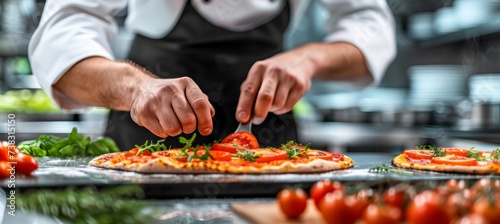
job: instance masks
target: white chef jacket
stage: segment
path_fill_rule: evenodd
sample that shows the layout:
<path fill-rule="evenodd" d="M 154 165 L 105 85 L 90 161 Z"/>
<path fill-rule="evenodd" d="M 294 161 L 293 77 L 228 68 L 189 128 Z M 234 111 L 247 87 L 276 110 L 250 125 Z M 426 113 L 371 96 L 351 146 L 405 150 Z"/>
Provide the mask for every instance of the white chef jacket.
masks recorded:
<path fill-rule="evenodd" d="M 113 60 L 114 58 L 110 45 L 118 29 L 113 17 L 128 5 L 127 28 L 134 32 L 150 38 L 162 38 L 170 32 L 181 15 L 187 0 L 47 0 L 40 22 L 30 41 L 28 52 L 33 73 L 44 90 L 63 108 L 77 109 L 83 107 L 52 88 L 53 84 L 70 68 L 80 60 L 93 56 L 99 56 Z M 375 85 L 380 81 L 387 67 L 396 55 L 394 21 L 385 0 L 320 0 L 328 14 L 325 29 L 325 42 L 348 42 L 360 49 L 366 60 Z M 190 3 L 206 20 L 219 27 L 238 32 L 249 30 L 272 20 L 283 10 L 285 0 L 192 0 Z M 311 33 L 312 25 L 306 26 L 298 24 L 311 24 L 314 19 L 307 12 L 313 0 L 289 0 L 291 12 L 291 21 L 284 35 L 307 35 Z"/>

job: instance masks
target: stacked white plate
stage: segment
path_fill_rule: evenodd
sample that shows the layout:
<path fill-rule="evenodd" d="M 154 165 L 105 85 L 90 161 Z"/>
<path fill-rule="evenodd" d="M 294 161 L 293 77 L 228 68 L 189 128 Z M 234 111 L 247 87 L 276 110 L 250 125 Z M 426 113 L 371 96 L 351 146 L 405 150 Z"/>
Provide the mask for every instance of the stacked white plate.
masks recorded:
<path fill-rule="evenodd" d="M 431 37 L 434 36 L 434 13 L 418 13 L 420 14 L 416 14 L 409 16 L 409 22 L 408 20 L 409 28 L 409 35 L 412 37 L 416 39 L 426 39 Z"/>
<path fill-rule="evenodd" d="M 487 22 L 496 14 L 499 8 L 500 4 L 500 0 L 455 0 L 454 5 L 454 9 L 457 15 L 456 19 L 457 25 L 462 28 L 466 28 L 475 26 L 479 24 Z"/>
<path fill-rule="evenodd" d="M 467 81 L 469 70 L 468 66 L 456 65 L 421 65 L 417 66 L 413 66 L 409 68 L 408 72 L 410 84 L 409 93 L 409 101 L 410 105 L 419 106 L 426 106 L 431 107 L 439 102 L 447 102 L 460 100 L 466 97 L 467 89 Z"/>
<path fill-rule="evenodd" d="M 500 74 L 475 74 L 470 77 L 469 82 L 469 95 L 470 99 L 477 102 L 500 103 Z"/>

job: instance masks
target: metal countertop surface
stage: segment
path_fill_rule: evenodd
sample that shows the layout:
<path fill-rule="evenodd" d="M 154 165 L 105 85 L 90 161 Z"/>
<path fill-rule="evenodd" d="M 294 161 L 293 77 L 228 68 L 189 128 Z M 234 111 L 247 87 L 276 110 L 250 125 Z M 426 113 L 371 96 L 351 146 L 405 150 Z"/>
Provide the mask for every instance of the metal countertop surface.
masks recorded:
<path fill-rule="evenodd" d="M 93 186 L 100 187 L 115 186 L 125 184 L 139 184 L 145 189 L 147 198 L 161 199 L 170 198 L 178 198 L 251 197 L 266 197 L 273 196 L 283 187 L 300 183 L 304 188 L 308 188 L 315 182 L 322 179 L 330 179 L 345 182 L 380 182 L 423 181 L 436 180 L 441 181 L 451 179 L 468 179 L 473 180 L 485 177 L 500 178 L 500 176 L 441 173 L 425 171 L 412 171 L 412 174 L 387 173 L 373 173 L 368 170 L 382 163 L 391 166 L 391 161 L 395 154 L 383 153 L 345 153 L 354 160 L 355 164 L 353 168 L 322 173 L 310 174 L 198 174 L 143 174 L 132 172 L 103 169 L 86 165 L 92 158 L 85 157 L 73 159 L 47 158 L 39 158 L 39 169 L 35 171 L 31 177 L 15 177 L 15 188 L 19 189 L 40 188 L 60 188 L 70 186 Z M 10 189 L 8 180 L 3 180 L 0 185 L 5 190 Z"/>

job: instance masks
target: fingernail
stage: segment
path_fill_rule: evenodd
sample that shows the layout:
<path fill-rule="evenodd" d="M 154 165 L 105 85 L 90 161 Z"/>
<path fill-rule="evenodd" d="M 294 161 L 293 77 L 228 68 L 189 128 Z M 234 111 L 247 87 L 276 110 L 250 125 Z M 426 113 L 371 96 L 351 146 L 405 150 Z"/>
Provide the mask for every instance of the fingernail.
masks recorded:
<path fill-rule="evenodd" d="M 239 111 L 241 112 L 238 112 L 237 117 L 238 115 L 238 119 L 243 120 L 246 118 L 247 114 L 247 113 L 243 111 Z"/>
<path fill-rule="evenodd" d="M 278 108 L 274 106 L 271 106 L 269 111 L 272 112 L 276 112 L 274 111 L 278 109 Z"/>
<path fill-rule="evenodd" d="M 212 128 L 206 128 L 204 129 L 203 130 L 203 134 L 206 135 L 210 134 L 212 132 Z"/>
<path fill-rule="evenodd" d="M 253 124 L 258 125 L 260 125 L 265 119 L 266 118 L 254 117 L 253 120 Z"/>

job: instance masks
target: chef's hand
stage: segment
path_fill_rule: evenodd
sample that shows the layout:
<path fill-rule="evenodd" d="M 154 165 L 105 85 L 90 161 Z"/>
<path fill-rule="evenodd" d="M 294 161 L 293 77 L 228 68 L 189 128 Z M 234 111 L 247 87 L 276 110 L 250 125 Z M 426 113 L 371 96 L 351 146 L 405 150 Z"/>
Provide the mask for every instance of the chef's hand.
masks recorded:
<path fill-rule="evenodd" d="M 262 123 L 269 112 L 279 115 L 290 111 L 299 100 L 310 88 L 312 77 L 333 80 L 348 80 L 360 86 L 366 86 L 372 82 L 373 78 L 369 71 L 365 58 L 361 51 L 355 46 L 346 42 L 334 42 L 330 43 L 313 43 L 307 44 L 295 49 L 255 63 L 250 70 L 248 75 L 241 87 L 241 91 L 236 112 L 236 119 L 240 122 L 245 123 L 249 121 L 253 112 L 253 123 L 258 124 Z"/>
<path fill-rule="evenodd" d="M 246 79 L 241 86 L 241 91 L 236 112 L 236 119 L 240 122 L 244 123 L 248 122 L 253 114 L 253 124 L 262 124 L 269 111 L 279 115 L 290 111 L 303 95 L 310 89 L 311 83 L 311 79 L 314 73 L 314 67 L 307 52 L 298 49 L 293 51 L 282 53 L 265 60 L 256 62 L 251 68 Z"/>
<path fill-rule="evenodd" d="M 137 124 L 146 128 L 156 135 L 164 138 L 168 136 L 175 136 L 184 133 L 188 134 L 193 132 L 197 129 L 201 135 L 207 135 L 211 133 L 213 128 L 212 117 L 214 114 L 214 110 L 207 97 L 193 80 L 187 77 L 181 77 L 183 78 L 169 79 L 147 78 L 138 85 L 138 90 L 130 109 L 130 113 L 132 118 Z"/>

